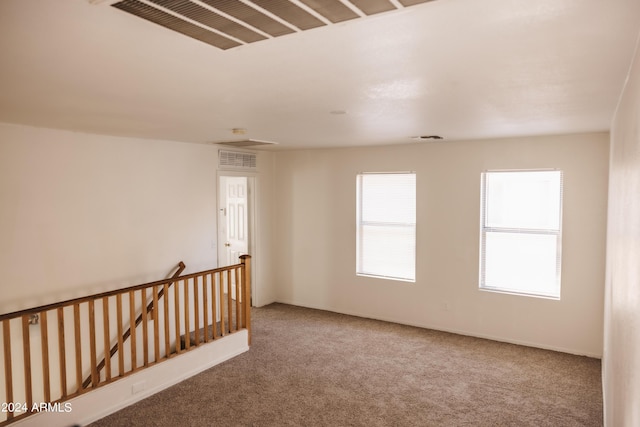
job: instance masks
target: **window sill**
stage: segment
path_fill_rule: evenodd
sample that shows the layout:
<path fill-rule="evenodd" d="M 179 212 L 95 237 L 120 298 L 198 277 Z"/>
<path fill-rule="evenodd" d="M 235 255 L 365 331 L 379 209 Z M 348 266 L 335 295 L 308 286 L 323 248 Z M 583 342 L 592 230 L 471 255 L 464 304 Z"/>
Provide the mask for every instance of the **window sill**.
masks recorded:
<path fill-rule="evenodd" d="M 396 281 L 408 283 L 415 283 L 415 279 L 408 279 L 392 277 L 387 276 L 375 275 L 371 274 L 359 273 L 357 271 L 356 275 L 362 277 L 372 278 L 386 280 L 392 281 Z"/>
<path fill-rule="evenodd" d="M 529 297 L 560 301 L 560 295 L 543 294 L 535 293 L 522 292 L 511 290 L 498 288 L 484 287 L 477 288 L 481 291 L 488 292 L 505 294 L 518 296 Z"/>

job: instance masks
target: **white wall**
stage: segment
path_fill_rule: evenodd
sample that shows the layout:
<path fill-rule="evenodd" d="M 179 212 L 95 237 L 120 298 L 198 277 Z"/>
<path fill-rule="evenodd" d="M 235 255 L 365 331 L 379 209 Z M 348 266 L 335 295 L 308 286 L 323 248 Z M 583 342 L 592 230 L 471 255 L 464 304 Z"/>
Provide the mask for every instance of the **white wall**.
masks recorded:
<path fill-rule="evenodd" d="M 134 285 L 163 278 L 182 260 L 187 266 L 186 273 L 217 267 L 216 234 L 217 158 L 219 146 L 97 135 L 0 123 L 0 259 L 3 278 L 0 288 L 0 312 L 7 312 L 111 289 Z M 261 305 L 274 300 L 274 290 L 270 244 L 273 216 L 271 203 L 273 156 L 268 153 L 258 153 L 258 233 L 257 239 L 258 253 L 265 256 L 253 259 L 257 274 L 255 279 Z"/>
<path fill-rule="evenodd" d="M 640 426 L 640 53 L 636 52 L 635 59 L 612 126 L 607 254 L 603 375 L 605 426 Z"/>
<path fill-rule="evenodd" d="M 417 144 L 401 146 L 280 152 L 276 155 L 277 220 L 277 281 L 279 286 L 278 301 L 450 331 L 600 357 L 602 350 L 604 270 L 608 163 L 608 133 L 495 140 Z M 478 291 L 480 175 L 484 169 L 559 168 L 564 171 L 564 199 L 562 296 L 561 301 Z M 405 171 L 417 171 L 417 278 L 415 284 L 355 276 L 356 172 Z"/>
<path fill-rule="evenodd" d="M 5 312 L 92 293 L 102 290 L 128 286 L 164 278 L 180 260 L 185 261 L 188 273 L 214 267 L 217 263 L 215 246 L 216 230 L 215 214 L 217 150 L 212 146 L 96 135 L 4 124 L 0 124 L 0 268 L 2 272 L 0 311 Z"/>
<path fill-rule="evenodd" d="M 274 200 L 275 189 L 274 184 L 275 158 L 274 153 L 259 151 L 257 155 L 258 172 L 256 182 L 257 199 L 256 204 L 256 230 L 255 243 L 257 256 L 252 259 L 252 267 L 254 271 L 254 292 L 252 304 L 256 306 L 263 306 L 275 302 L 277 293 L 277 284 L 275 280 L 275 260 L 278 253 L 272 248 L 280 242 L 275 232 L 276 206 Z"/>

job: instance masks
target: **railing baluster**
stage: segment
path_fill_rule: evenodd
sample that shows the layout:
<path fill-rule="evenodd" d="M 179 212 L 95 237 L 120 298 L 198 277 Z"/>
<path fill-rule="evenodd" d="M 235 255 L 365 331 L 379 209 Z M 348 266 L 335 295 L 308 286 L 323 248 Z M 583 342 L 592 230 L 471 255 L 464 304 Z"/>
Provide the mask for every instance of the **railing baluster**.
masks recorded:
<path fill-rule="evenodd" d="M 159 353 L 160 344 L 159 327 L 159 311 L 158 298 L 159 286 L 153 286 L 153 304 L 154 309 L 153 313 L 154 331 L 154 363 L 159 362 L 160 358 Z"/>
<path fill-rule="evenodd" d="M 111 344 L 110 332 L 109 307 L 109 297 L 103 297 L 103 319 L 104 341 L 104 351 L 105 355 L 104 360 L 105 378 L 106 383 L 111 380 L 111 355 L 109 351 Z"/>
<path fill-rule="evenodd" d="M 198 276 L 193 277 L 194 301 L 194 322 L 195 326 L 194 330 L 195 340 L 195 345 L 198 346 L 200 345 L 200 333 L 199 310 L 199 295 L 198 280 Z"/>
<path fill-rule="evenodd" d="M 23 349 L 24 369 L 25 391 L 27 407 L 30 411 L 33 402 L 32 393 L 31 366 L 30 343 L 29 318 L 29 315 L 22 315 L 22 333 Z"/>
<path fill-rule="evenodd" d="M 225 315 L 224 292 L 224 287 L 225 275 L 221 272 L 219 276 L 220 281 L 219 286 L 219 295 L 220 317 L 220 335 L 225 336 L 226 334 L 225 329 L 226 331 L 225 324 Z"/>
<path fill-rule="evenodd" d="M 99 380 L 97 368 L 96 340 L 95 331 L 95 304 L 94 300 L 89 300 L 88 304 L 89 312 L 89 321 L 90 343 L 90 360 L 91 380 L 91 384 L 93 388 L 97 387 Z"/>
<path fill-rule="evenodd" d="M 179 282 L 174 283 L 174 308 L 175 312 L 174 314 L 176 349 L 176 353 L 182 353 L 182 347 L 180 341 L 181 332 L 180 325 L 180 313 Z"/>
<path fill-rule="evenodd" d="M 65 398 L 67 395 L 67 385 L 66 362 L 65 336 L 64 315 L 64 311 L 62 307 L 57 309 L 58 329 L 58 338 L 59 360 L 60 369 L 61 389 L 62 398 Z"/>
<path fill-rule="evenodd" d="M 135 371 L 137 367 L 137 345 L 135 323 L 136 316 L 135 303 L 135 291 L 129 291 L 129 312 L 130 320 L 129 324 L 130 338 L 130 342 L 131 372 Z"/>
<path fill-rule="evenodd" d="M 241 315 L 240 302 L 240 269 L 236 268 L 235 271 L 235 290 L 236 302 L 235 329 L 236 331 L 240 330 L 241 326 L 240 315 Z"/>
<path fill-rule="evenodd" d="M 227 300 L 228 308 L 227 313 L 228 317 L 228 321 L 227 325 L 229 333 L 233 332 L 232 331 L 232 317 L 233 313 L 232 312 L 233 308 L 232 293 L 232 277 L 231 270 L 227 270 Z"/>
<path fill-rule="evenodd" d="M 168 283 L 165 283 L 163 287 L 163 292 L 165 296 L 163 303 L 164 313 L 164 326 L 165 348 L 165 358 L 169 358 L 171 356 L 170 347 L 170 342 L 169 319 L 169 311 L 168 307 L 169 303 L 168 298 Z"/>
<path fill-rule="evenodd" d="M 208 297 L 207 280 L 207 276 L 203 274 L 202 279 L 203 305 L 202 306 L 203 310 L 203 314 L 204 342 L 210 342 L 209 332 L 208 307 Z"/>
<path fill-rule="evenodd" d="M 158 304 L 158 288 L 159 287 L 155 286 L 151 289 L 153 301 L 153 352 L 153 361 L 156 362 L 160 359 L 160 326 L 158 322 L 160 319 L 160 307 Z"/>
<path fill-rule="evenodd" d="M 80 317 L 80 306 L 78 302 L 73 305 L 74 313 L 74 328 L 75 350 L 75 360 L 76 382 L 77 390 L 79 394 L 83 391 L 82 386 L 82 353 L 81 340 Z"/>
<path fill-rule="evenodd" d="M 146 305 L 147 298 L 146 293 L 146 288 L 141 289 L 142 311 L 142 329 L 143 351 L 143 366 L 147 367 L 149 362 L 148 353 L 148 319 Z"/>
<path fill-rule="evenodd" d="M 116 304 L 117 326 L 117 335 L 118 339 L 117 343 L 118 361 L 118 375 L 123 377 L 124 371 L 124 352 L 123 325 L 122 314 L 123 316 L 122 299 L 122 294 L 116 294 Z"/>
<path fill-rule="evenodd" d="M 240 330 L 244 328 L 244 291 L 243 287 L 244 273 L 244 266 L 240 265 L 236 270 L 236 311 L 237 329 Z"/>
<path fill-rule="evenodd" d="M 47 311 L 40 312 L 41 343 L 42 351 L 42 366 L 43 376 L 44 398 L 45 402 L 51 402 L 51 397 L 49 356 L 48 330 L 47 315 Z"/>
<path fill-rule="evenodd" d="M 211 285 L 212 309 L 212 330 L 213 328 L 212 334 L 214 341 L 217 337 L 217 315 L 218 311 L 216 301 L 217 300 L 216 295 L 216 285 L 218 274 L 216 273 L 211 273 L 210 276 L 211 282 L 210 287 Z"/>
<path fill-rule="evenodd" d="M 11 342 L 10 325 L 10 319 L 2 320 L 3 335 L 4 363 L 5 385 L 5 394 L 6 402 L 13 402 L 13 390 L 12 367 Z M 13 412 L 7 412 L 7 420 L 13 419 Z"/>
<path fill-rule="evenodd" d="M 183 303 L 184 307 L 184 321 L 185 325 L 184 326 L 185 330 L 184 335 L 185 333 L 185 350 L 190 350 L 190 330 L 189 307 L 189 292 L 188 279 L 184 279 L 183 282 L 184 299 Z"/>

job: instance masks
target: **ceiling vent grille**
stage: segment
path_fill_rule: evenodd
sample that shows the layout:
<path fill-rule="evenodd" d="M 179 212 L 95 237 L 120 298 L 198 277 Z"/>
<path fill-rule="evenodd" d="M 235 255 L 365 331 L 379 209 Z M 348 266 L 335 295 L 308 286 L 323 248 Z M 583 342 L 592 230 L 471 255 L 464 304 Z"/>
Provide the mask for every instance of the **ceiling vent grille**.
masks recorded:
<path fill-rule="evenodd" d="M 164 27 L 201 41 L 221 49 L 227 49 L 241 45 L 241 43 L 221 35 L 215 32 L 207 30 L 200 26 L 179 17 L 136 0 L 124 0 L 114 4 L 112 6 Z"/>
<path fill-rule="evenodd" d="M 219 142 L 214 142 L 217 144 L 224 145 L 237 148 L 240 147 L 244 148 L 249 147 L 267 146 L 272 145 L 278 145 L 274 142 L 251 139 L 246 139 L 244 140 L 225 141 Z"/>
<path fill-rule="evenodd" d="M 219 167 L 223 168 L 244 169 L 257 169 L 257 155 L 253 153 L 240 152 L 223 150 L 219 150 Z"/>
<path fill-rule="evenodd" d="M 120 0 L 111 5 L 116 8 L 221 49 L 228 49 L 254 42 L 349 20 L 428 2 L 434 0 L 399 0 L 394 2 L 390 0 Z"/>

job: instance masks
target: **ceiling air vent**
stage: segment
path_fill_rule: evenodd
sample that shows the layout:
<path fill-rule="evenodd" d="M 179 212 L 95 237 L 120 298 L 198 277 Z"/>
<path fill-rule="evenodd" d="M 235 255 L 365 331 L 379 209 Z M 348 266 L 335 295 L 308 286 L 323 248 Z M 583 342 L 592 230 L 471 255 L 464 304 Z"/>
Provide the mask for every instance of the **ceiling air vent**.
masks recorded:
<path fill-rule="evenodd" d="M 274 142 L 267 141 L 252 139 L 246 139 L 244 140 L 235 140 L 231 141 L 215 142 L 217 144 L 224 145 L 232 147 L 239 147 L 244 148 L 249 147 L 266 146 L 271 145 L 275 145 L 278 143 Z"/>
<path fill-rule="evenodd" d="M 429 2 L 434 0 L 248 0 L 110 0 L 113 7 L 151 22 L 224 50 L 267 39 L 381 13 Z M 106 0 L 86 0 L 92 3 L 98 3 Z"/>
<path fill-rule="evenodd" d="M 257 169 L 257 158 L 256 154 L 252 153 L 240 152 L 223 150 L 219 150 L 219 167 L 223 168 L 246 169 Z"/>

